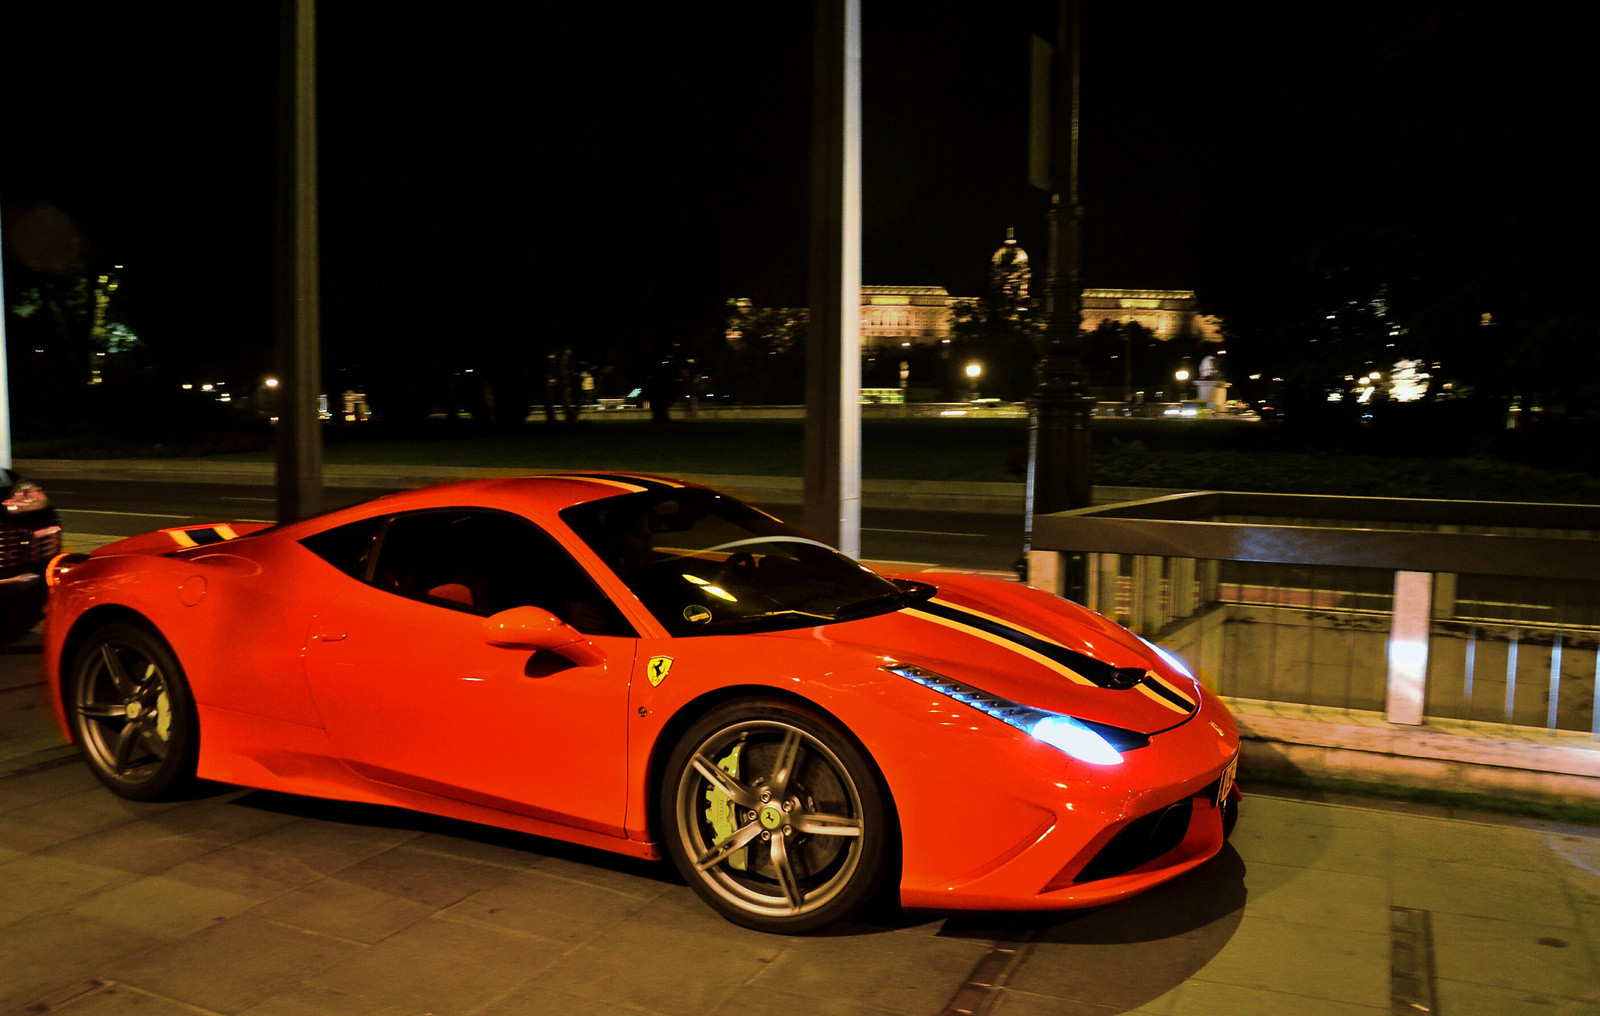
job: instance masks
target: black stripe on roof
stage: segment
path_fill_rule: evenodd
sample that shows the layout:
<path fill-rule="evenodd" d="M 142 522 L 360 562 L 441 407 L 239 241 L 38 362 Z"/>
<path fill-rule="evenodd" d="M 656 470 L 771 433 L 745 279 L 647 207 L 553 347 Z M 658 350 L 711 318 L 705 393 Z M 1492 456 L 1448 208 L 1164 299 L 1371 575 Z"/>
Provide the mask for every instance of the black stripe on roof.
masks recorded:
<path fill-rule="evenodd" d="M 947 605 L 925 601 L 917 605 L 916 609 L 966 625 L 1005 639 L 1039 654 L 1074 671 L 1100 687 L 1123 690 L 1133 687 L 1145 679 L 1146 671 L 1142 668 L 1118 668 L 1089 656 L 1027 634 L 1011 627 Z"/>
<path fill-rule="evenodd" d="M 183 530 L 187 536 L 199 545 L 204 545 L 222 541 L 223 537 L 214 528 Z"/>

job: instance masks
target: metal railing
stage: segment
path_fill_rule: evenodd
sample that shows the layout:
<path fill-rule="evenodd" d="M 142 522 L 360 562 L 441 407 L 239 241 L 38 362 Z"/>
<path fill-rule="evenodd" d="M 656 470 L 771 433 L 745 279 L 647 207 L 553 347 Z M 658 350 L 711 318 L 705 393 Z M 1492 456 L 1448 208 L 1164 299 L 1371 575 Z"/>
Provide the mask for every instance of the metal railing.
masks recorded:
<path fill-rule="evenodd" d="M 1234 697 L 1379 712 L 1394 723 L 1417 724 L 1430 717 L 1600 734 L 1597 669 L 1600 664 L 1600 506 L 1203 492 L 1083 509 L 1034 519 L 1034 573 L 1047 588 L 1054 574 L 1077 575 L 1074 591 L 1086 604 L 1181 653 L 1220 692 Z"/>

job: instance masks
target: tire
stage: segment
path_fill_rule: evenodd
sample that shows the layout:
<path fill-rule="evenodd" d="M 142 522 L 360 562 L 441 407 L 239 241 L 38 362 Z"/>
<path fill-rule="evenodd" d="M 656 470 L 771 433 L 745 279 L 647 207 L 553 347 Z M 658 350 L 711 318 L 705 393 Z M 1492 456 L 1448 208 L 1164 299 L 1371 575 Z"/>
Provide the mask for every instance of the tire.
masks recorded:
<path fill-rule="evenodd" d="M 687 731 L 669 758 L 661 788 L 660 815 L 668 852 L 688 885 L 725 918 L 755 930 L 786 934 L 810 932 L 852 914 L 874 895 L 882 878 L 890 829 L 877 771 L 853 740 L 825 718 L 791 704 L 770 700 L 745 700 L 724 704 L 704 716 Z"/>
<path fill-rule="evenodd" d="M 68 682 L 69 717 L 78 746 L 93 774 L 117 795 L 133 800 L 148 801 L 177 796 L 194 783 L 199 743 L 198 717 L 181 666 L 163 639 L 149 626 L 117 622 L 95 630 L 84 642 L 74 659 Z"/>

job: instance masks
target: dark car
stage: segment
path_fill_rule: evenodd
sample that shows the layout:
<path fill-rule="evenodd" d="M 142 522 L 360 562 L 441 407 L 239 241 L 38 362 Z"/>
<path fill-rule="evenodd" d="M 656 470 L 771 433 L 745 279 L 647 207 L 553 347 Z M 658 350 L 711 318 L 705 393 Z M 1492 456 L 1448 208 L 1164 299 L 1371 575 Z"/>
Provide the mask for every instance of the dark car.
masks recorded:
<path fill-rule="evenodd" d="M 60 549 L 62 531 L 55 511 L 42 488 L 7 469 L 0 469 L 0 488 L 4 493 L 0 516 L 0 644 L 11 642 L 28 632 L 40 619 L 46 600 L 45 567 Z"/>

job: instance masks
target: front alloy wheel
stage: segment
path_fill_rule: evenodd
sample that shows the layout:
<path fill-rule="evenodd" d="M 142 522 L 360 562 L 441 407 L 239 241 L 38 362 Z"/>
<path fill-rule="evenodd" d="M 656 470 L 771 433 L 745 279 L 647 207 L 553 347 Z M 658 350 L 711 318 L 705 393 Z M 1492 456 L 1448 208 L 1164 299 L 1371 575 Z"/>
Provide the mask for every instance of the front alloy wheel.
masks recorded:
<path fill-rule="evenodd" d="M 181 668 L 164 642 L 144 626 L 120 623 L 106 626 L 92 634 L 76 655 L 71 676 L 71 720 L 82 753 L 94 774 L 118 795 L 137 800 L 153 800 L 174 791 L 193 778 L 198 754 L 197 721 Z"/>
<path fill-rule="evenodd" d="M 874 770 L 851 741 L 821 718 L 774 701 L 727 704 L 707 715 L 684 736 L 671 760 L 662 800 L 668 850 L 690 886 L 728 919 L 755 929 L 792 934 L 813 930 L 853 913 L 875 891 L 882 872 L 886 832 L 885 811 Z"/>

